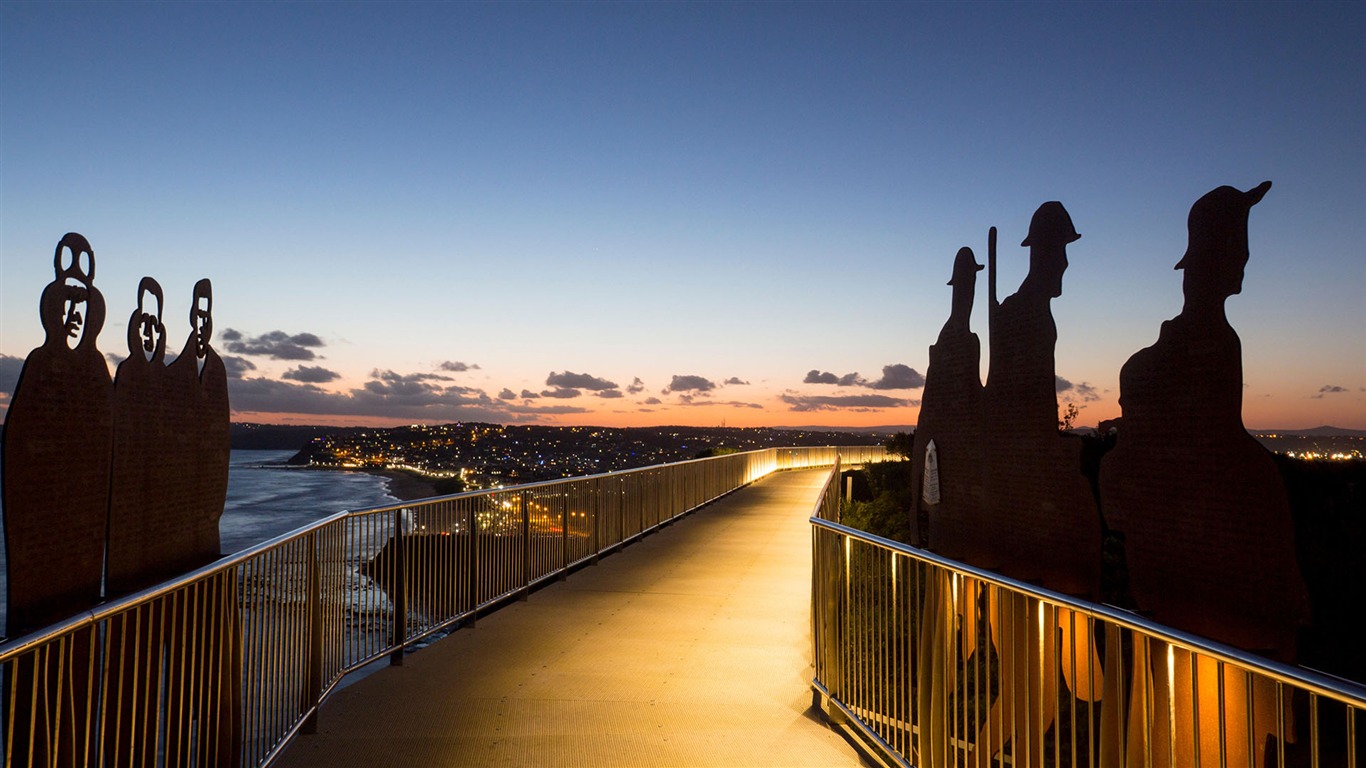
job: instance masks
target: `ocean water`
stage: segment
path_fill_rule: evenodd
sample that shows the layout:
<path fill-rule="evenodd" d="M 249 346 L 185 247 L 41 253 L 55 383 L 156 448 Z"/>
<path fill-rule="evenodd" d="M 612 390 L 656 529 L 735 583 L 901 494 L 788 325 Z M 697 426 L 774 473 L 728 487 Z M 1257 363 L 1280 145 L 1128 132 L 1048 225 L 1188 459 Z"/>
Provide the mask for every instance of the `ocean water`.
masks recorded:
<path fill-rule="evenodd" d="M 362 472 L 326 471 L 280 467 L 294 451 L 258 451 L 234 450 L 230 459 L 229 484 L 224 513 L 220 523 L 221 547 L 224 554 L 234 553 L 342 510 L 354 510 L 394 503 L 398 499 L 388 493 L 388 483 L 383 477 Z"/>
<path fill-rule="evenodd" d="M 379 476 L 360 472 L 326 471 L 282 467 L 294 451 L 233 450 L 230 457 L 229 482 L 224 512 L 220 522 L 221 550 L 224 554 L 232 554 L 342 510 L 352 510 L 394 503 L 398 499 L 388 493 L 388 481 Z M 4 625 L 6 611 L 7 573 L 2 534 L 0 532 L 0 626 Z"/>

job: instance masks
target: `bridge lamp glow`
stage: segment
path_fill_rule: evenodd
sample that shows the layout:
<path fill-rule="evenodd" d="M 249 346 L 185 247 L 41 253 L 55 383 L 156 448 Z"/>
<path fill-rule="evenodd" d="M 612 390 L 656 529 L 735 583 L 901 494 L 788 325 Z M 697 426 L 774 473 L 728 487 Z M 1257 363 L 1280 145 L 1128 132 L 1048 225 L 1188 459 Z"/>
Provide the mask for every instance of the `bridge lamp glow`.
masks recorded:
<path fill-rule="evenodd" d="M 1174 750 L 1176 742 L 1176 725 L 1177 721 L 1176 702 L 1177 693 L 1176 689 L 1174 645 L 1167 645 L 1166 651 L 1167 690 L 1168 694 L 1167 709 L 1169 742 L 1169 752 Z M 1169 753 L 1169 757 L 1174 756 Z"/>
<path fill-rule="evenodd" d="M 1044 628 L 1045 624 L 1045 617 L 1044 604 L 1041 600 L 1037 605 L 1038 642 L 1039 658 L 1043 659 L 1045 652 L 1045 632 Z"/>

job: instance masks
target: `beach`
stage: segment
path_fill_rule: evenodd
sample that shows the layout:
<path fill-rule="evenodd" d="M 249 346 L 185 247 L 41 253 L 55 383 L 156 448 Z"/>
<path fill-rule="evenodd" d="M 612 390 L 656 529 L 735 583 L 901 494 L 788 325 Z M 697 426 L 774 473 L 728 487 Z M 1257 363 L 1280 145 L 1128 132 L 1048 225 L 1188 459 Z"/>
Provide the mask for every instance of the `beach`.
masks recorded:
<path fill-rule="evenodd" d="M 426 498 L 436 495 L 434 481 L 411 473 L 400 470 L 382 469 L 384 470 L 363 470 L 367 473 L 386 479 L 388 493 L 400 501 L 412 501 Z"/>

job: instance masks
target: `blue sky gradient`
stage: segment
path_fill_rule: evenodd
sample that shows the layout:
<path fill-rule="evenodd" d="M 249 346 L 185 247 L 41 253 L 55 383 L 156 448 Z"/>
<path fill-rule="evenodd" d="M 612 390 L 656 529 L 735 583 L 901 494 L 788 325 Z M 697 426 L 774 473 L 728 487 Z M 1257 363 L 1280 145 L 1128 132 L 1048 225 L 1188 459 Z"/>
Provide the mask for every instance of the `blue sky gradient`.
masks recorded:
<path fill-rule="evenodd" d="M 139 277 L 152 274 L 167 291 L 169 348 L 180 348 L 193 281 L 213 278 L 218 349 L 232 356 L 222 332 L 316 334 L 311 360 L 236 354 L 253 366 L 231 384 L 237 419 L 378 424 L 467 419 L 556 423 L 789 425 L 914 423 L 920 390 L 803 383 L 811 369 L 876 382 L 889 364 L 925 372 L 929 347 L 947 316 L 952 255 L 965 244 L 985 263 L 987 227 L 1000 227 L 1000 295 L 1009 295 L 1024 276 L 1028 253 L 1018 246 L 1039 203 L 1061 199 L 1081 232 L 1055 310 L 1058 374 L 1073 384 L 1058 397 L 1084 405 L 1082 424 L 1118 415 L 1118 370 L 1181 306 L 1179 260 L 1190 203 L 1217 185 L 1276 185 L 1251 215 L 1251 258 L 1243 291 L 1227 307 L 1245 348 L 1245 420 L 1250 427 L 1365 426 L 1366 147 L 1366 13 L 1359 4 L 870 3 L 866 4 L 2 3 L 0 37 L 0 390 L 42 335 L 36 308 L 58 238 L 72 229 L 91 239 L 109 312 L 100 349 L 119 356 Z M 549 381 L 568 370 L 618 385 L 570 396 Z M 981 273 L 973 325 L 985 344 L 986 272 Z M 674 376 L 697 376 L 716 387 L 674 390 Z"/>

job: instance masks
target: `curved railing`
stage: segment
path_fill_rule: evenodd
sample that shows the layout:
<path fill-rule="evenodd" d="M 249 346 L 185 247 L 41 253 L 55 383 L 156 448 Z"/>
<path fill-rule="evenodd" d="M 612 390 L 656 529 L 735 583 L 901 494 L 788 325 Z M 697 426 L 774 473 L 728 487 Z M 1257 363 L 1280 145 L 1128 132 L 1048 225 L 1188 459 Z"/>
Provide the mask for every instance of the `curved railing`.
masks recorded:
<path fill-rule="evenodd" d="M 1283 664 L 1160 625 L 1120 609 L 1082 601 L 841 525 L 834 473 L 813 513 L 813 688 L 830 720 L 846 729 L 884 764 L 910 766 L 1286 766 L 1366 766 L 1366 686 Z"/>
<path fill-rule="evenodd" d="M 298 732 L 310 729 L 319 706 L 347 674 L 387 655 L 399 664 L 406 649 L 611 551 L 776 470 L 833 464 L 841 453 L 848 462 L 882 459 L 882 447 L 768 449 L 587 477 L 460 494 L 333 515 L 158 586 L 105 604 L 54 626 L 0 645 L 0 740 L 6 765 L 178 765 L 256 766 L 269 764 Z"/>

